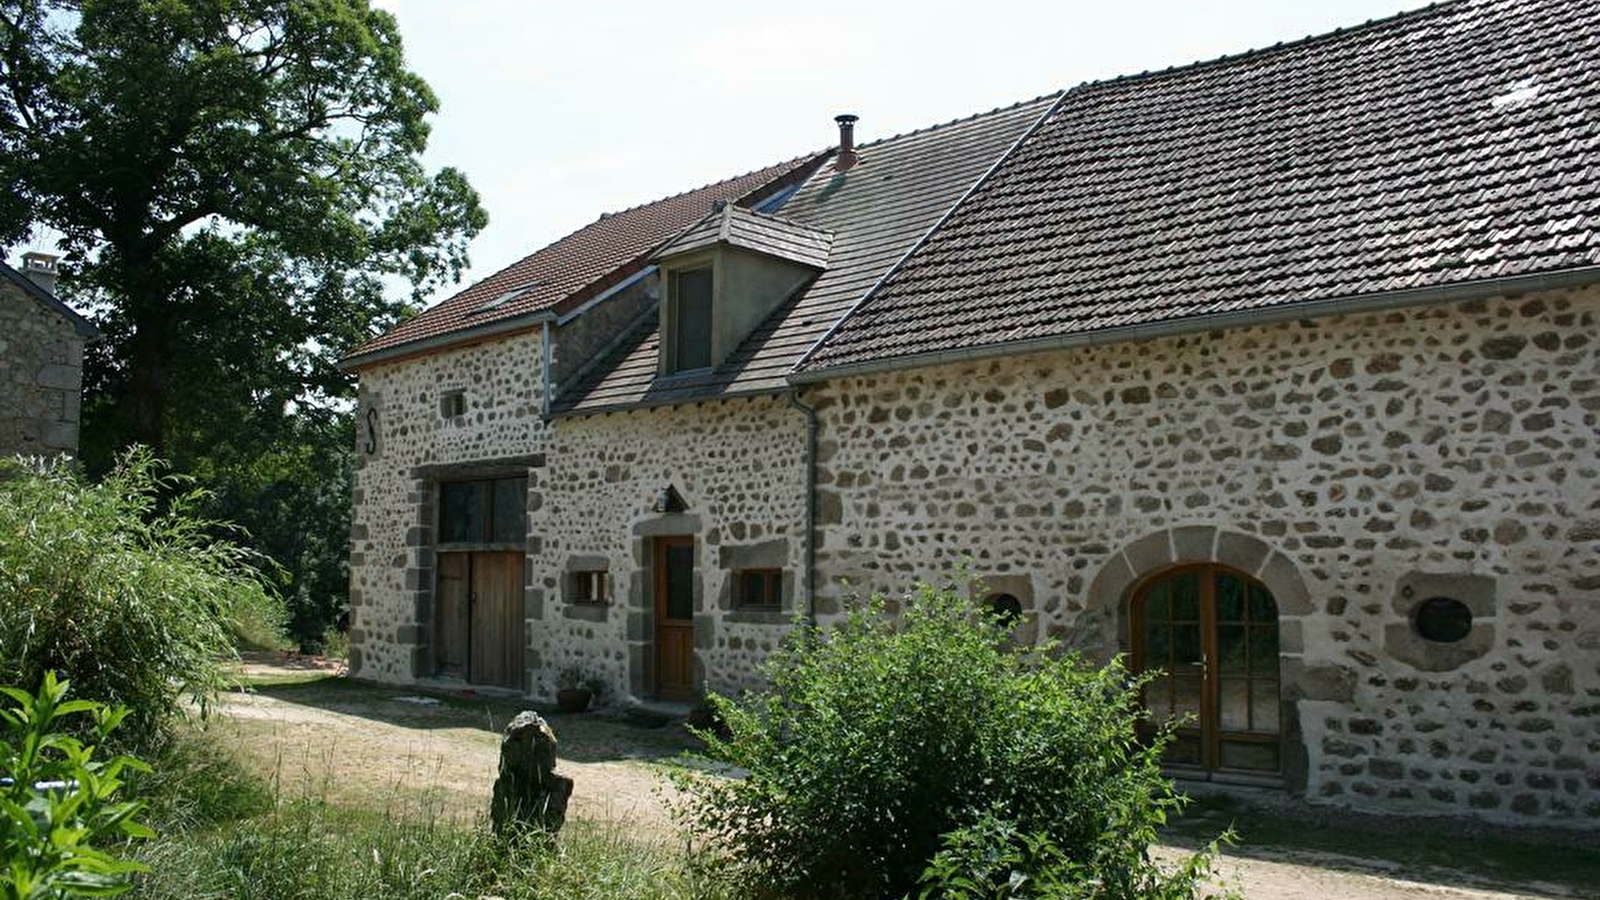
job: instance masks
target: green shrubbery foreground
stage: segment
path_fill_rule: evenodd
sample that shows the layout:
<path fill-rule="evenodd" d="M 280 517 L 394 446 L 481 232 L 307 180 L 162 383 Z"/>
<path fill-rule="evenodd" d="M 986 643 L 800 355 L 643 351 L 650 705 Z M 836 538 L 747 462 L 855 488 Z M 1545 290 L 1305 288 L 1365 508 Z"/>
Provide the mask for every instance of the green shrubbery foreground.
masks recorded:
<path fill-rule="evenodd" d="M 76 696 L 128 708 L 128 716 L 117 736 L 124 745 L 150 750 L 182 710 L 185 700 L 202 700 L 223 684 L 222 661 L 233 657 L 233 633 L 241 619 L 275 619 L 282 614 L 256 569 L 264 560 L 217 536 L 228 529 L 192 513 L 205 496 L 182 479 L 161 476 L 161 465 L 143 451 L 133 451 L 99 483 L 86 483 L 65 463 L 34 468 L 0 459 L 0 683 L 34 688 L 50 670 L 62 673 L 73 684 Z"/>
<path fill-rule="evenodd" d="M 1165 733 L 1144 741 L 1137 730 L 1145 715 L 1138 700 L 1140 681 L 1117 664 L 1096 668 L 1052 646 L 1018 647 L 1009 640 L 1010 624 L 956 592 L 923 585 L 904 599 L 896 615 L 879 598 L 859 605 L 823 634 L 798 629 L 764 667 L 771 688 L 738 701 L 712 697 L 723 733 L 705 735 L 713 758 L 749 773 L 733 780 L 686 768 L 677 776 L 687 798 L 680 812 L 712 862 L 736 879 L 747 895 L 817 898 L 1092 898 L 1134 900 L 1195 897 L 1210 869 L 1208 854 L 1198 855 L 1175 869 L 1156 867 L 1148 854 L 1158 828 L 1183 802 L 1159 770 Z"/>

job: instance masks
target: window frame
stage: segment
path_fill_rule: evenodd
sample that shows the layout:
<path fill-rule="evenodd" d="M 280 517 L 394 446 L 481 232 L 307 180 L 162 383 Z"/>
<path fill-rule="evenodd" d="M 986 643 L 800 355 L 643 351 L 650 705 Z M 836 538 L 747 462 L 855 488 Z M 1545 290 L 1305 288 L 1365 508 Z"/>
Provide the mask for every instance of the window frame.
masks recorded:
<path fill-rule="evenodd" d="M 438 404 L 440 416 L 445 420 L 449 421 L 466 416 L 468 407 L 465 388 L 440 391 Z"/>
<path fill-rule="evenodd" d="M 568 592 L 567 600 L 569 604 L 577 606 L 600 607 L 610 605 L 610 582 L 609 571 L 605 569 L 576 569 L 567 572 Z M 580 591 L 580 585 L 585 587 Z"/>
<path fill-rule="evenodd" d="M 734 584 L 733 594 L 734 600 L 733 607 L 737 610 L 762 611 L 782 611 L 784 601 L 784 572 L 783 568 L 761 567 L 751 567 L 733 570 Z M 747 590 L 747 579 L 753 576 L 761 578 L 763 582 L 763 598 L 759 600 L 751 600 Z"/>
<path fill-rule="evenodd" d="M 711 372 L 717 364 L 716 331 L 717 307 L 721 275 L 718 255 L 712 253 L 704 253 L 687 257 L 662 270 L 663 280 L 661 363 L 659 374 L 673 377 L 692 376 Z M 681 330 L 680 298 L 678 294 L 678 279 L 684 274 L 698 271 L 709 272 L 711 285 L 708 303 L 705 340 L 707 365 L 686 369 L 679 363 Z"/>

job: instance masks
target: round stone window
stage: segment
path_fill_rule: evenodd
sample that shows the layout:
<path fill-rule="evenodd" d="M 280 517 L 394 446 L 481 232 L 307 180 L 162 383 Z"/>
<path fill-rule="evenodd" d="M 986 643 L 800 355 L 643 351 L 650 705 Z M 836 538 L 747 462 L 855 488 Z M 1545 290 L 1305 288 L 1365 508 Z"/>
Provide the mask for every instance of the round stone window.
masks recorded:
<path fill-rule="evenodd" d="M 1019 599 L 1014 595 L 1007 593 L 996 593 L 987 598 L 986 602 L 991 611 L 995 613 L 1002 625 L 1009 627 L 1015 626 L 1023 618 L 1023 608 Z"/>
<path fill-rule="evenodd" d="M 1417 632 L 1423 639 L 1437 643 L 1454 643 L 1464 640 L 1472 631 L 1472 612 L 1463 602 L 1447 597 L 1435 597 L 1423 601 L 1415 607 L 1412 614 L 1413 624 Z"/>

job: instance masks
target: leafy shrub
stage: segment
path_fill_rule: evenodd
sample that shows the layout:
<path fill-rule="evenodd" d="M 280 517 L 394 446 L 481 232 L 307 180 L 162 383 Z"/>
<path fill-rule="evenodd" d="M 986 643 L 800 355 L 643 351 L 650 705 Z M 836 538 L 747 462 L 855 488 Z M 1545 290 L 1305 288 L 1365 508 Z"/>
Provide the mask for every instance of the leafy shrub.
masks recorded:
<path fill-rule="evenodd" d="M 93 748 L 58 730 L 62 718 L 87 712 L 93 721 L 93 735 L 102 742 L 124 718 L 128 710 L 82 700 L 65 700 L 69 685 L 47 672 L 36 695 L 11 687 L 0 688 L 17 705 L 0 713 L 0 854 L 0 899 L 25 900 L 80 896 L 105 896 L 126 891 L 129 876 L 142 868 L 135 863 L 116 858 L 99 847 L 111 840 L 154 837 L 154 833 L 135 819 L 142 809 L 138 802 L 117 802 L 122 770 L 144 768 L 142 763 L 125 755 L 97 761 Z"/>
<path fill-rule="evenodd" d="M 1183 802 L 1160 772 L 1159 757 L 1165 734 L 1141 741 L 1137 726 L 1145 716 L 1137 697 L 1140 683 L 1116 663 L 1097 669 L 1052 647 L 1016 648 L 996 615 L 949 591 L 922 585 L 905 598 L 900 616 L 890 616 L 881 597 L 856 605 L 825 635 L 798 628 L 763 667 L 770 686 L 739 701 L 712 697 L 729 735 L 702 732 L 711 757 L 749 772 L 743 779 L 722 779 L 687 766 L 675 776 L 684 793 L 678 814 L 750 889 L 803 897 L 899 897 L 913 891 L 943 845 L 949 860 L 995 835 L 968 831 L 988 817 L 1008 830 L 997 852 L 1033 854 L 1052 874 L 1101 887 L 1095 897 L 1189 896 L 1194 881 L 1165 879 L 1147 859 L 1158 826 Z"/>
<path fill-rule="evenodd" d="M 181 710 L 184 697 L 202 701 L 224 682 L 220 662 L 234 652 L 229 630 L 236 618 L 271 616 L 275 605 L 256 568 L 259 558 L 216 536 L 224 528 L 192 514 L 205 496 L 185 480 L 160 475 L 161 466 L 143 451 L 134 451 L 98 484 L 86 484 L 65 464 L 30 470 L 12 462 L 0 476 L 0 683 L 36 684 L 51 669 L 65 673 L 81 696 L 130 708 L 121 737 L 135 747 L 150 747 Z"/>
<path fill-rule="evenodd" d="M 1097 859 L 1086 863 L 1071 858 L 1047 833 L 1022 833 L 1014 824 L 987 812 L 976 823 L 944 835 L 943 846 L 923 873 L 919 900 L 1099 900 L 1103 898 L 1137 897 L 1143 900 L 1188 900 L 1196 895 L 1197 888 L 1208 880 L 1217 848 L 1214 842 L 1205 852 L 1191 855 L 1169 873 L 1150 865 L 1143 851 L 1120 860 Z M 1131 842 L 1116 842 L 1106 849 L 1115 854 L 1138 850 Z M 1107 882 L 1102 874 L 1110 870 L 1124 877 Z M 1205 896 L 1221 898 L 1215 891 Z"/>

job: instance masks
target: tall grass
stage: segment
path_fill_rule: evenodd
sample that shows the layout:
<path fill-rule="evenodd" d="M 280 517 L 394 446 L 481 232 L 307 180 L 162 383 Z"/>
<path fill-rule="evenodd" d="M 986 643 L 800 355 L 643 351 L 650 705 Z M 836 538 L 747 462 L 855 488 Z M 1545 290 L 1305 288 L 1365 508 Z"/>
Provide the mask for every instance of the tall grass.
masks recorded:
<path fill-rule="evenodd" d="M 728 900 L 733 894 L 700 869 L 681 846 L 645 840 L 622 824 L 570 821 L 553 846 L 537 839 L 502 841 L 481 824 L 463 826 L 451 820 L 433 799 L 400 800 L 384 811 L 347 809 L 329 801 L 326 786 L 307 796 L 292 796 L 237 764 L 226 746 L 199 733 L 187 731 L 157 767 L 165 773 L 136 787 L 153 803 L 152 814 L 162 836 L 137 848 L 135 858 L 151 867 L 128 896 L 153 900 L 432 900 L 489 897 L 520 900 Z"/>

